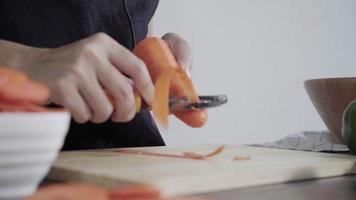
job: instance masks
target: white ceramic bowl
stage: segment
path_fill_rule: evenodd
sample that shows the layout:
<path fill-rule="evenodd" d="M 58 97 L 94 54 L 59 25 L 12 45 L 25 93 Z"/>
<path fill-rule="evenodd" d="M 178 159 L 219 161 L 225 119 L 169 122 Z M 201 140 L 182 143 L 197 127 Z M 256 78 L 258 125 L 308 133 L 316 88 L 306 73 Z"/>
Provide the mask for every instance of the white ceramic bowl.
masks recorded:
<path fill-rule="evenodd" d="M 70 114 L 67 112 L 48 112 L 44 113 L 0 113 L 0 199 L 18 199 L 29 195 L 35 192 L 40 182 L 48 172 L 53 161 L 55 160 L 62 145 L 70 123 Z"/>

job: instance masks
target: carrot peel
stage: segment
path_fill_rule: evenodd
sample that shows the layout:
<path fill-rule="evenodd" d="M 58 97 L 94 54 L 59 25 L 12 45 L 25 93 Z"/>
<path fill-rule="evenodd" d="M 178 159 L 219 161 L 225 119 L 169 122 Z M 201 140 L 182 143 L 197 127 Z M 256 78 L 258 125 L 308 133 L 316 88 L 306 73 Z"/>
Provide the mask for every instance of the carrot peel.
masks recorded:
<path fill-rule="evenodd" d="M 223 152 L 223 151 L 225 147 L 224 146 L 220 146 L 212 151 L 213 152 L 204 155 L 193 152 L 184 152 L 181 154 L 174 154 L 162 153 L 147 151 L 143 150 L 131 149 L 122 149 L 114 150 L 114 152 L 127 154 L 142 155 L 153 156 L 162 157 L 179 158 L 186 159 L 203 160 L 217 155 Z"/>
<path fill-rule="evenodd" d="M 147 67 L 152 80 L 154 83 L 156 88 L 155 92 L 163 94 L 155 94 L 154 103 L 154 114 L 159 122 L 165 126 L 168 126 L 168 106 L 167 101 L 169 96 L 176 97 L 187 97 L 192 102 L 199 102 L 198 96 L 191 81 L 183 69 L 178 64 L 168 44 L 162 39 L 154 37 L 150 37 L 141 41 L 133 50 L 134 54 L 144 61 Z M 207 111 L 204 109 L 196 109 L 198 110 L 173 112 L 174 115 L 188 125 L 192 127 L 201 127 L 207 122 Z M 162 77 L 168 74 L 167 70 L 175 72 L 168 72 L 175 74 L 173 76 L 169 75 L 169 77 Z M 167 96 L 167 86 L 170 89 Z M 163 101 L 163 95 L 167 100 Z M 161 104 L 162 108 L 156 107 Z M 159 103 L 156 102 L 156 98 L 158 98 Z M 157 84 L 158 81 L 162 83 Z M 164 89 L 162 92 L 160 88 Z"/>

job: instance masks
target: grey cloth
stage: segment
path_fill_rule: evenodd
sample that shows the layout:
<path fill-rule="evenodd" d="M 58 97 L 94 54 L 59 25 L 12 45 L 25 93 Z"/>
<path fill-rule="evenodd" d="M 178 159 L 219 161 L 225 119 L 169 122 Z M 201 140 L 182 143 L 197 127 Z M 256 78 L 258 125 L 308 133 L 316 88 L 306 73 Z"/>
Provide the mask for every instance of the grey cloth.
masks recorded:
<path fill-rule="evenodd" d="M 340 141 L 332 134 L 328 131 L 305 131 L 303 132 L 295 133 L 287 136 L 277 141 L 260 144 L 254 144 L 250 146 L 263 147 L 274 148 L 294 150 L 308 151 L 317 152 L 348 152 L 349 150 L 347 146 L 340 143 Z"/>

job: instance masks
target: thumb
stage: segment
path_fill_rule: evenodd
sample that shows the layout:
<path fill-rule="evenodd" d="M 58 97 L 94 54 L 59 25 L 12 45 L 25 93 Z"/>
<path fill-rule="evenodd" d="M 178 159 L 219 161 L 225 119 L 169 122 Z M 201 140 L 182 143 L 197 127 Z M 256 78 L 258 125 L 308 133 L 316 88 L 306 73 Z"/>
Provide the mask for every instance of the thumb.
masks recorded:
<path fill-rule="evenodd" d="M 173 33 L 168 33 L 163 36 L 162 39 L 166 41 L 176 59 L 177 63 L 183 68 L 189 77 L 191 77 L 192 64 L 193 58 L 192 51 L 187 41 L 182 38 L 177 34 Z"/>

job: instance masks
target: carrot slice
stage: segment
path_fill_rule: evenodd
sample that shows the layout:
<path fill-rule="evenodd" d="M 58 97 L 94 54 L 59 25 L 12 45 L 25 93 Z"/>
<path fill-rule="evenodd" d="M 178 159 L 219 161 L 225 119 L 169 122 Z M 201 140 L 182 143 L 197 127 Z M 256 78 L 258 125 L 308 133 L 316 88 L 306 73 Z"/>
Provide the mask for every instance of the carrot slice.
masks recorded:
<path fill-rule="evenodd" d="M 160 157 L 178 158 L 185 159 L 193 159 L 195 158 L 191 158 L 184 155 L 174 154 L 163 153 L 153 152 L 145 151 L 141 150 L 127 149 L 120 149 L 118 150 L 114 150 L 113 152 L 128 154 L 139 155 L 155 156 Z"/>
<path fill-rule="evenodd" d="M 239 160 L 249 160 L 252 158 L 248 156 L 236 156 L 232 159 L 236 161 Z"/>
<path fill-rule="evenodd" d="M 184 92 L 184 96 L 188 98 L 192 103 L 196 103 L 199 102 L 199 98 L 192 83 L 190 79 L 187 75 L 185 71 L 181 68 L 177 68 L 176 67 L 175 72 L 178 77 L 179 82 L 183 92 Z"/>
<path fill-rule="evenodd" d="M 194 152 L 183 152 L 184 155 L 192 158 L 199 159 L 203 159 L 211 157 L 219 154 L 223 151 L 225 147 L 223 145 L 217 148 L 213 151 L 210 153 L 205 155 L 196 153 Z"/>
<path fill-rule="evenodd" d="M 211 153 L 204 155 L 192 152 L 184 152 L 181 154 L 174 154 L 162 153 L 146 151 L 142 150 L 132 149 L 122 149 L 114 150 L 113 152 L 129 154 L 140 155 L 154 156 L 161 157 L 180 158 L 184 159 L 188 159 L 203 160 L 207 158 L 215 156 L 219 154 L 223 151 L 225 147 L 224 146 L 220 146 L 211 152 Z"/>
<path fill-rule="evenodd" d="M 160 75 L 156 81 L 155 86 L 154 100 L 152 105 L 153 113 L 158 121 L 165 127 L 169 126 L 168 125 L 169 105 L 169 88 L 171 80 L 174 74 L 174 71 L 170 69 L 166 69 L 168 70 L 163 71 Z"/>

